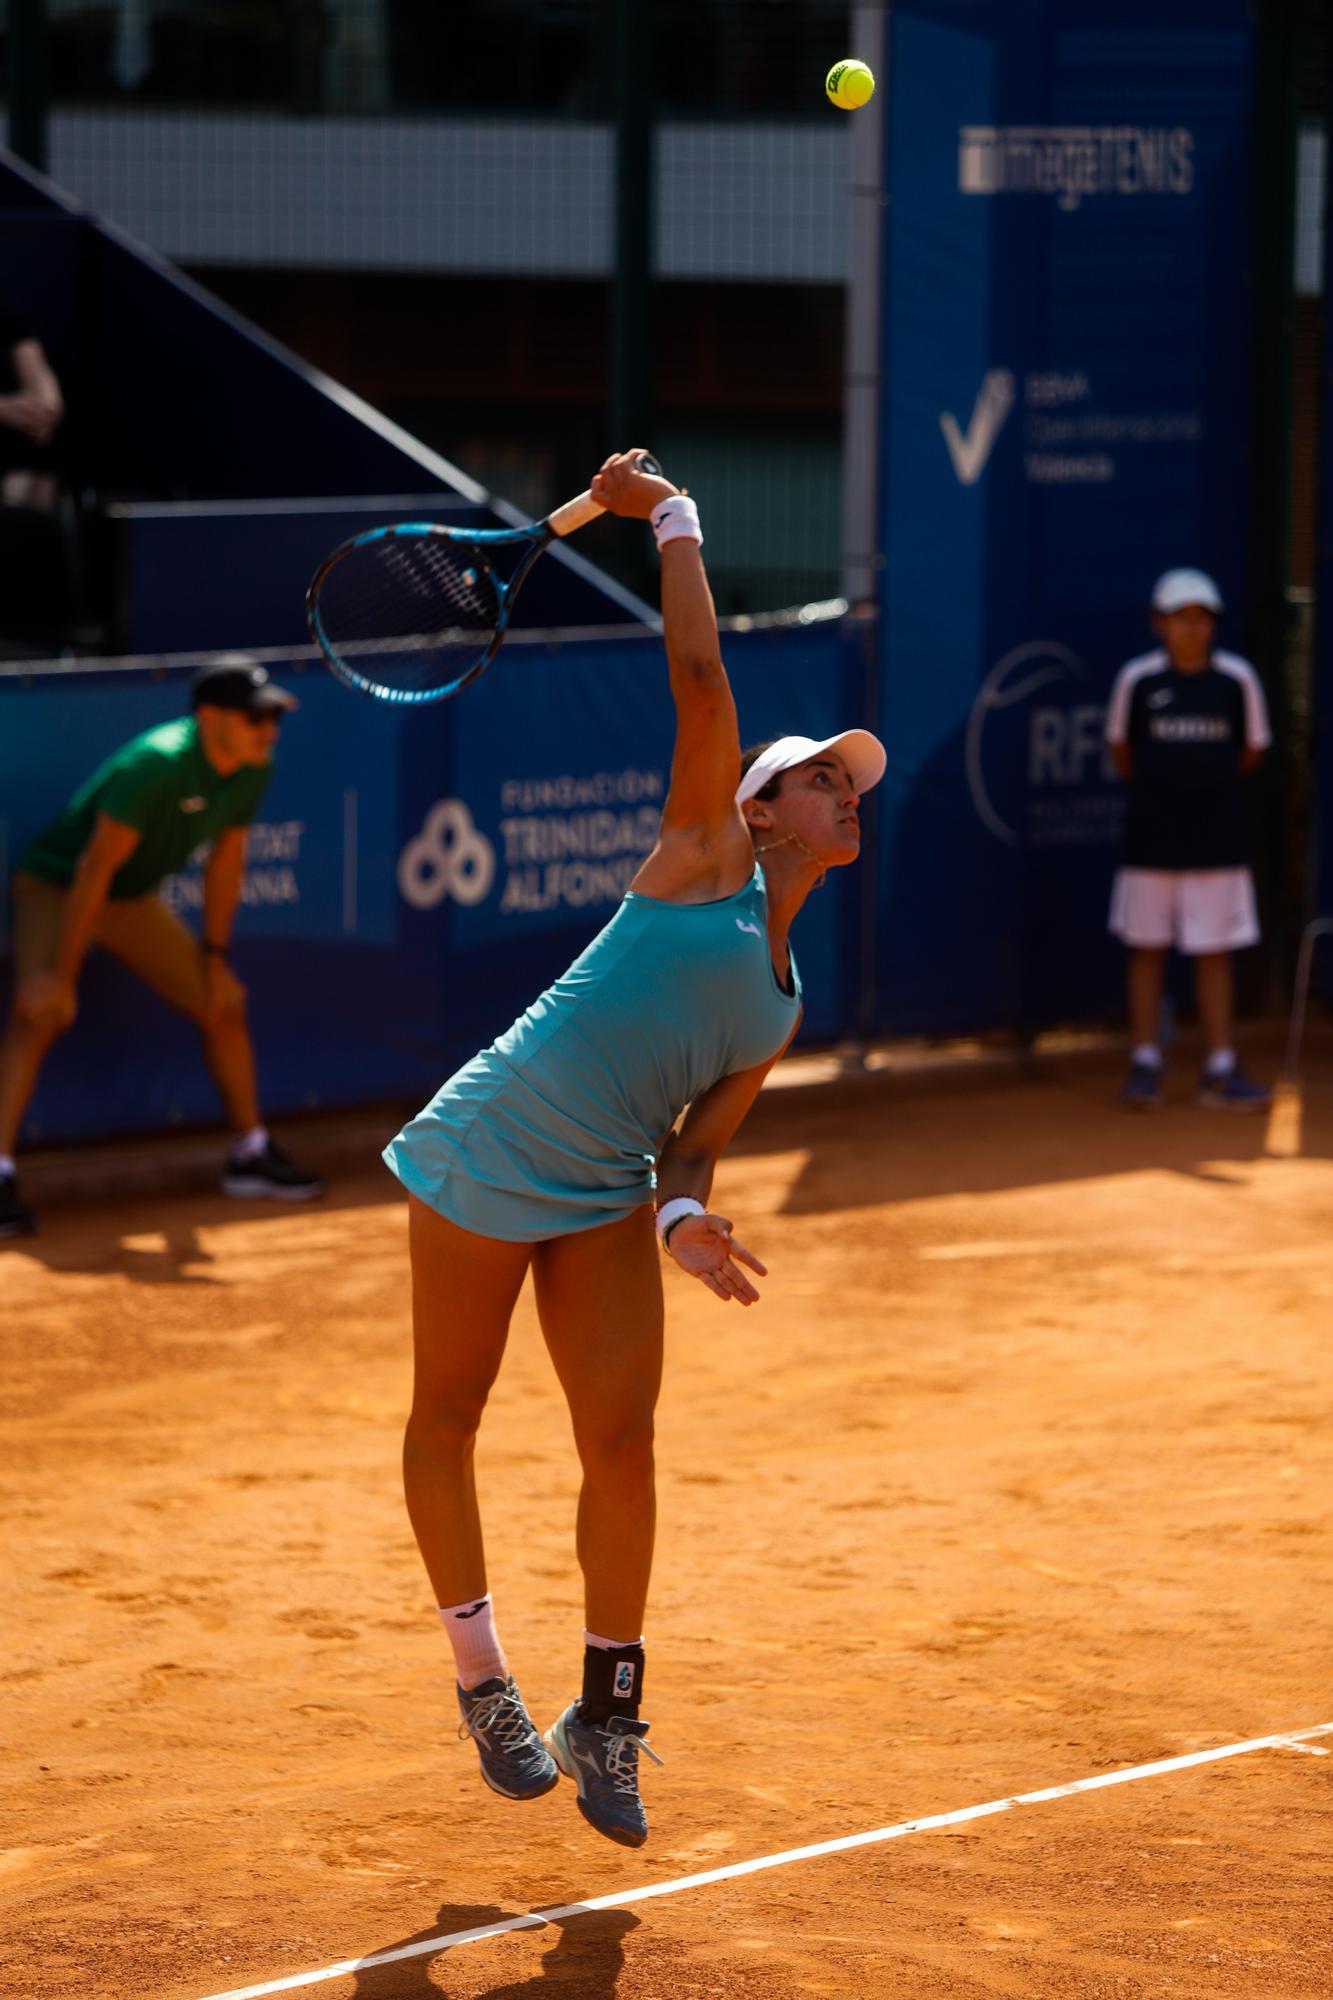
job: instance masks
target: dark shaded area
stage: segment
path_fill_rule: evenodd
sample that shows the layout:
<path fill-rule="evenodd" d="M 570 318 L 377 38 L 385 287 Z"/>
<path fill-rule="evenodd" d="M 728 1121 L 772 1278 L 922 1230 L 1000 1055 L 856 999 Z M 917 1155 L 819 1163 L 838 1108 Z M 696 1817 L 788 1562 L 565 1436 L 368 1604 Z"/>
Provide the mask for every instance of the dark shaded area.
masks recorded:
<path fill-rule="evenodd" d="M 624 1941 L 641 1921 L 629 1910 L 591 1911 L 564 1917 L 546 1928 L 557 1932 L 555 1943 L 545 1952 L 538 1972 L 485 1988 L 484 2000 L 538 2000 L 539 1995 L 555 1991 L 586 2000 L 611 2000 L 625 1962 Z M 424 1955 L 395 1964 L 364 1969 L 355 1975 L 355 2000 L 436 2000 L 442 1987 L 431 1975 L 431 1966 L 438 1966 L 442 1955 Z M 376 1950 L 394 1951 L 427 1939 L 500 1922 L 516 1913 L 489 1906 L 459 1906 L 443 1904 L 429 1927 Z"/>
<path fill-rule="evenodd" d="M 788 1153 L 795 1144 L 809 1149 L 809 1158 L 788 1195 L 786 1212 L 810 1215 L 849 1207 L 849 1159 L 858 1200 L 868 1207 L 939 1196 L 1078 1182 L 1122 1174 L 1157 1172 L 1192 1179 L 1244 1178 L 1255 1163 L 1268 1156 L 1269 1128 L 1267 1117 L 1204 1110 L 1193 1101 L 1202 1057 L 1192 1039 L 1177 1047 L 1167 1065 L 1167 1108 L 1157 1116 L 1130 1115 L 1115 1098 L 1122 1073 L 1119 1055 L 960 1058 L 956 1066 L 873 1070 L 792 1092 L 769 1088 L 730 1148 L 734 1156 Z M 1319 1022 L 1309 1037 L 1303 1071 L 1300 1158 L 1333 1157 L 1333 1044 L 1327 1022 Z M 1240 1043 L 1246 1069 L 1267 1082 L 1276 1075 L 1281 1035 L 1271 1031 Z M 1006 1134 L 1022 1128 L 1021 1156 L 1005 1144 Z M 959 1129 L 957 1097 L 968 1101 L 966 1129 Z"/>
<path fill-rule="evenodd" d="M 181 0 L 153 7 L 142 34 L 128 32 L 120 10 L 103 0 L 53 12 L 47 31 L 52 98 L 73 104 L 201 108 L 242 106 L 308 114 L 346 110 L 357 86 L 348 72 L 355 58 L 321 0 L 290 0 L 279 8 L 245 0 Z M 388 0 L 383 23 L 382 68 L 389 114 L 477 114 L 495 101 L 497 68 L 502 68 L 504 113 L 591 120 L 605 116 L 611 0 Z M 659 0 L 655 58 L 658 110 L 672 117 L 816 119 L 827 111 L 811 85 L 848 46 L 853 8 L 843 0 Z M 8 83 L 11 36 L 0 36 L 0 90 Z M 368 11 L 361 31 L 369 45 L 373 31 Z"/>

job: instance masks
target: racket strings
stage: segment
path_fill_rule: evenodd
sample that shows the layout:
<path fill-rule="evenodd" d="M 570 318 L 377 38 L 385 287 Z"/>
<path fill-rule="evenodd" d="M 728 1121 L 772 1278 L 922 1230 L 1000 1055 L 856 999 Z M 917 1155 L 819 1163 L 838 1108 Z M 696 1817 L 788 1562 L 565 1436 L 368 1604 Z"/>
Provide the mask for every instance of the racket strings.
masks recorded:
<path fill-rule="evenodd" d="M 435 536 L 388 536 L 353 548 L 325 575 L 318 593 L 318 618 L 329 647 L 350 674 L 363 675 L 379 689 L 408 697 L 419 690 L 441 691 L 462 680 L 488 654 L 500 626 L 500 596 L 477 546 Z"/>

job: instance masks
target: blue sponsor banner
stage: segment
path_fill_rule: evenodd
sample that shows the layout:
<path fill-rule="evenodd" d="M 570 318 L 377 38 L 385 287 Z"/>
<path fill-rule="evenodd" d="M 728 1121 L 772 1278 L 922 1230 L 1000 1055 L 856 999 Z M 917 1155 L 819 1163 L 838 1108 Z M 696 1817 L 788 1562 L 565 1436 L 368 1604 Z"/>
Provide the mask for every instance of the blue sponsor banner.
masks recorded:
<path fill-rule="evenodd" d="M 900 0 L 891 13 L 886 232 L 882 716 L 891 756 L 884 811 L 877 956 L 880 1022 L 888 1028 L 966 1029 L 1006 1022 L 1027 1027 L 1116 1009 L 1122 964 L 1104 926 L 1123 800 L 1100 748 L 1104 703 L 1116 668 L 1152 643 L 1146 607 L 1154 576 L 1177 564 L 1200 565 L 1218 577 L 1233 615 L 1219 637 L 1235 646 L 1243 610 L 1246 489 L 1251 32 L 1246 0 L 1042 0 L 1022 8 L 992 0 Z"/>
<path fill-rule="evenodd" d="M 508 1025 L 607 921 L 654 840 L 669 777 L 673 722 L 662 643 L 654 638 L 553 644 L 513 637 L 498 664 L 459 699 L 409 713 L 353 695 L 320 669 L 293 664 L 279 675 L 302 703 L 284 725 L 271 784 L 256 819 L 233 956 L 248 991 L 265 1107 L 273 1113 L 427 1096 L 450 1070 Z M 29 1143 L 211 1121 L 219 1112 L 192 1027 L 102 952 L 92 953 L 81 981 L 79 1022 L 49 1055 L 24 1131 Z M 0 841 L 9 871 L 30 839 L 110 751 L 188 705 L 188 671 L 125 669 L 0 678 Z M 726 653 L 746 741 L 793 731 L 823 737 L 855 721 L 862 678 L 859 638 L 836 625 L 727 637 Z M 858 871 L 841 871 L 810 901 L 793 936 L 806 987 L 806 1038 L 831 1039 L 854 1024 L 860 984 Z M 203 902 L 203 856 L 162 885 L 166 901 L 194 926 Z"/>
<path fill-rule="evenodd" d="M 1322 406 L 1319 517 L 1322 525 L 1317 576 L 1319 608 L 1315 676 L 1313 756 L 1315 789 L 1311 828 L 1315 850 L 1311 875 L 1316 887 L 1317 914 L 1333 922 L 1333 537 L 1326 526 L 1333 518 L 1333 401 L 1325 395 Z M 1333 1007 L 1333 937 L 1322 936 L 1314 961 L 1318 989 L 1327 1004 Z M 1333 312 L 1324 311 L 1324 382 L 1333 379 Z M 1325 269 L 1328 265 L 1329 218 L 1325 217 Z"/>

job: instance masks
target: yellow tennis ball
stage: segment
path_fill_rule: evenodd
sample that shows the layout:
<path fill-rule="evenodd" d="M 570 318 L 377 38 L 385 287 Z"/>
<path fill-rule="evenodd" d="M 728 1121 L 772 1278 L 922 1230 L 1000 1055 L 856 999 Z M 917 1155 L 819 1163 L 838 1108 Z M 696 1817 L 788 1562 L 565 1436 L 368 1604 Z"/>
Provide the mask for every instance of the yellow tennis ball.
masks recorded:
<path fill-rule="evenodd" d="M 831 68 L 826 79 L 826 92 L 831 102 L 844 110 L 860 108 L 870 100 L 875 90 L 875 78 L 866 63 L 850 58 L 839 62 Z"/>

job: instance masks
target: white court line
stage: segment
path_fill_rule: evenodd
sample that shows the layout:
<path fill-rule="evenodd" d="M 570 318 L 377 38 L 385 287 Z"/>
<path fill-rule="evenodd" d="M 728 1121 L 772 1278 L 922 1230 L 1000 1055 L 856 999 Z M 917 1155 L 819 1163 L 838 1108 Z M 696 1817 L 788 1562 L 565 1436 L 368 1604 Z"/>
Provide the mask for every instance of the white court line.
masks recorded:
<path fill-rule="evenodd" d="M 207 1996 L 205 2000 L 255 2000 L 396 1962 L 524 1929 L 539 1928 L 575 1915 L 623 1906 L 802 1861 L 991 1816 L 1017 1806 L 1040 1804 L 1272 1748 L 1302 1749 L 1309 1738 L 1333 1733 L 1333 1721 L 1319 1725 L 1139 1765 L 1084 1779 L 802 1847 L 658 1883 L 527 1914 L 477 1928 L 451 1933 L 282 1979 Z"/>

